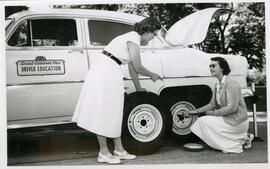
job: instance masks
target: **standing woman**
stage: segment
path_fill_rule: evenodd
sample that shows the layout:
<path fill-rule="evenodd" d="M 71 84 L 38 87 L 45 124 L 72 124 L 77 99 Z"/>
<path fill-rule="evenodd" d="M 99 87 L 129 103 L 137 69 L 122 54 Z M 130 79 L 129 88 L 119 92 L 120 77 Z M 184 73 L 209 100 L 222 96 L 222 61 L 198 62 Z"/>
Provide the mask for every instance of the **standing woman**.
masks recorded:
<path fill-rule="evenodd" d="M 198 109 L 193 110 L 188 112 L 188 114 L 196 114 L 205 113 L 206 115 L 199 118 L 197 120 L 191 127 L 191 131 L 199 137 L 212 148 L 220 150 L 225 153 L 239 153 L 243 152 L 243 148 L 251 148 L 251 142 L 255 135 L 247 134 L 249 125 L 247 110 L 246 105 L 244 99 L 241 94 L 241 89 L 238 83 L 229 76 L 230 70 L 229 66 L 227 62 L 224 58 L 220 57 L 215 57 L 211 59 L 210 70 L 211 74 L 217 78 L 219 82 L 217 83 L 211 99 L 210 103 Z"/>
<path fill-rule="evenodd" d="M 128 153 L 123 147 L 121 140 L 121 133 L 123 112 L 124 100 L 124 89 L 123 74 L 120 64 L 128 64 L 129 69 L 132 80 L 137 91 L 145 91 L 145 89 L 141 88 L 139 81 L 138 74 L 148 76 L 154 81 L 161 78 L 159 75 L 148 70 L 142 65 L 140 55 L 140 44 L 147 44 L 155 36 L 155 32 L 161 28 L 161 25 L 158 21 L 151 18 L 147 18 L 139 22 L 134 25 L 134 31 L 121 35 L 115 38 L 106 46 L 102 52 L 93 59 L 90 69 L 86 76 L 85 82 L 82 88 L 73 116 L 72 121 L 77 122 L 78 126 L 96 134 L 100 149 L 97 161 L 100 162 L 104 162 L 112 164 L 116 164 L 121 162 L 121 159 L 134 159 L 137 157 Z M 113 138 L 115 146 L 114 154 L 112 155 L 109 150 L 107 144 L 107 138 Z"/>

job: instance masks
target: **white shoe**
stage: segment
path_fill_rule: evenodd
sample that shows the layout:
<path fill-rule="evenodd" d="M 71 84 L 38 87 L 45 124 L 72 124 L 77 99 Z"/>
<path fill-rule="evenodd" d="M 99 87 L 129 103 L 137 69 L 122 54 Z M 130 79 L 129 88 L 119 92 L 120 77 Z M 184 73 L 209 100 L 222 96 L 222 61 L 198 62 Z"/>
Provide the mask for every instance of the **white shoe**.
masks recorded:
<path fill-rule="evenodd" d="M 121 163 L 121 161 L 118 157 L 111 155 L 113 154 L 104 155 L 100 153 L 99 152 L 97 160 L 98 162 L 102 162 L 112 164 L 117 164 Z"/>
<path fill-rule="evenodd" d="M 126 151 L 121 152 L 115 151 L 114 150 L 114 155 L 115 155 L 120 159 L 126 159 L 129 160 L 134 159 L 137 157 L 134 155 L 130 154 Z"/>
<path fill-rule="evenodd" d="M 250 133 L 249 136 L 248 140 L 247 140 L 243 146 L 246 150 L 247 149 L 251 148 L 251 144 L 253 139 L 254 139 L 254 135 Z"/>
<path fill-rule="evenodd" d="M 237 152 L 231 152 L 223 150 L 222 152 L 226 154 L 238 154 L 243 152 L 243 150 L 241 150 Z"/>

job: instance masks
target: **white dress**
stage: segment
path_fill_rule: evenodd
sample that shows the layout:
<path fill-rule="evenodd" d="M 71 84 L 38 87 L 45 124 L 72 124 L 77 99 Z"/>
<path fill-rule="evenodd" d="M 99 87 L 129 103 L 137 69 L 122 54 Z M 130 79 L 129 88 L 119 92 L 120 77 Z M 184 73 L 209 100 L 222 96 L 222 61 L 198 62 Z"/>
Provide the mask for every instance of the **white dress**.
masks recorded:
<path fill-rule="evenodd" d="M 87 74 L 73 115 L 72 121 L 77 123 L 78 126 L 96 134 L 112 138 L 121 137 L 122 119 L 123 115 L 124 95 L 124 90 L 123 73 L 120 65 L 119 65 L 113 60 L 104 54 L 100 53 L 99 55 L 95 56 L 91 63 L 90 69 Z M 104 49 L 112 54 L 120 60 L 121 60 L 124 65 L 131 61 L 127 47 L 127 42 L 130 41 L 136 43 L 138 46 L 140 43 L 140 37 L 138 33 L 134 32 L 130 32 L 123 35 L 117 37 L 110 42 Z"/>
<path fill-rule="evenodd" d="M 206 115 L 208 116 L 203 116 L 197 119 L 195 123 L 191 126 L 191 131 L 199 137 L 212 148 L 220 150 L 226 153 L 239 153 L 243 152 L 243 146 L 242 146 L 248 139 L 247 133 L 249 124 L 248 120 L 245 121 L 239 125 L 235 126 L 233 126 L 225 122 L 222 116 L 210 116 Z"/>

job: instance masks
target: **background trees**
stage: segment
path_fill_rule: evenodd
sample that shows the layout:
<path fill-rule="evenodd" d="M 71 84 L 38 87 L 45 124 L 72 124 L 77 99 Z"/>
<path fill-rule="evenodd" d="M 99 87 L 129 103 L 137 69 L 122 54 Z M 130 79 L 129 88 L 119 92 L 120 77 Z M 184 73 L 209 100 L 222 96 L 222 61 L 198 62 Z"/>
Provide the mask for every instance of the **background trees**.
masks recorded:
<path fill-rule="evenodd" d="M 259 68 L 261 71 L 264 67 L 265 63 L 265 7 L 263 3 L 244 3 L 238 5 L 237 10 L 235 10 L 234 18 L 230 20 L 232 26 L 229 30 L 229 33 L 227 37 L 229 42 L 228 46 L 229 50 L 228 53 L 235 54 L 239 54 L 245 56 L 250 64 L 250 68 Z"/>

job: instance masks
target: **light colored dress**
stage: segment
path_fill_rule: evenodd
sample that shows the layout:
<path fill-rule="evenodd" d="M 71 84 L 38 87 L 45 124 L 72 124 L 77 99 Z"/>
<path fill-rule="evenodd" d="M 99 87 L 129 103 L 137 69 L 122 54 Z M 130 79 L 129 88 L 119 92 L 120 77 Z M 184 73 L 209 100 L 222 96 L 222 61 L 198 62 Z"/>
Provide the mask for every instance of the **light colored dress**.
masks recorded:
<path fill-rule="evenodd" d="M 123 73 L 120 65 L 118 65 L 114 60 L 101 53 L 94 57 L 91 63 L 89 72 L 87 73 L 73 116 L 72 121 L 77 123 L 78 126 L 96 134 L 112 138 L 120 137 L 121 133 L 124 99 L 124 90 Z M 133 31 L 117 37 L 112 40 L 104 49 L 109 52 L 120 60 L 121 60 L 122 64 L 126 64 L 131 61 L 127 46 L 127 42 L 130 41 L 140 45 L 140 37 L 138 33 Z"/>
<path fill-rule="evenodd" d="M 243 152 L 243 144 L 249 139 L 248 136 L 248 131 L 249 123 L 248 119 L 241 123 L 237 125 L 232 125 L 224 121 L 224 117 L 222 116 L 217 116 L 208 115 L 198 118 L 196 121 L 191 127 L 191 131 L 199 137 L 212 148 L 220 150 L 224 152 L 225 153 L 239 153 Z M 224 92 L 222 87 L 224 84 L 226 77 L 225 75 L 221 82 L 221 84 L 217 84 L 215 89 L 216 93 L 216 102 L 219 107 L 221 103 L 220 100 L 221 96 L 221 92 Z"/>
<path fill-rule="evenodd" d="M 190 130 L 197 135 L 199 137 L 212 148 L 220 150 L 224 152 L 225 153 L 239 153 L 243 152 L 243 145 L 248 139 L 247 132 L 249 123 L 248 120 L 247 120 L 239 125 L 235 126 L 233 126 L 225 122 L 223 117 L 221 116 L 210 116 L 206 115 L 208 116 L 203 116 L 197 119 L 197 120 L 193 125 Z"/>

